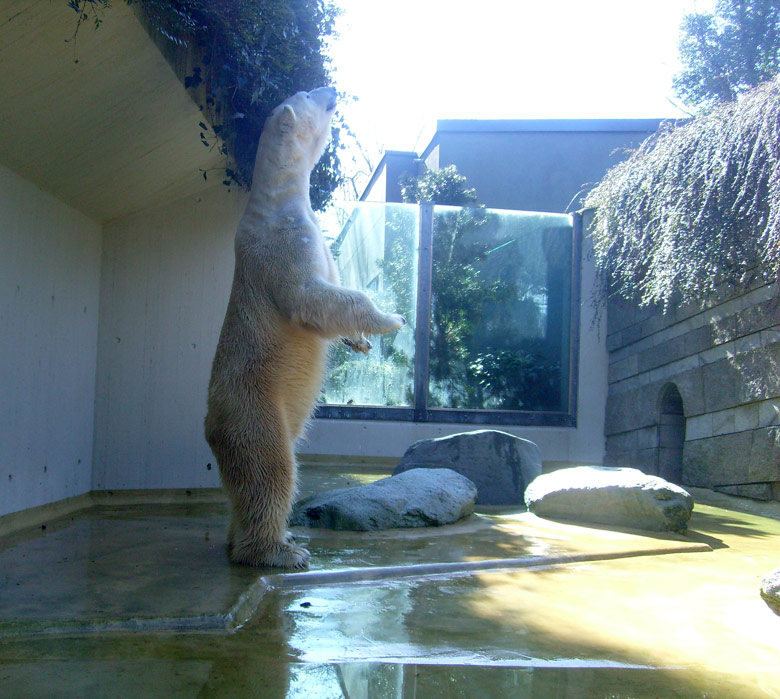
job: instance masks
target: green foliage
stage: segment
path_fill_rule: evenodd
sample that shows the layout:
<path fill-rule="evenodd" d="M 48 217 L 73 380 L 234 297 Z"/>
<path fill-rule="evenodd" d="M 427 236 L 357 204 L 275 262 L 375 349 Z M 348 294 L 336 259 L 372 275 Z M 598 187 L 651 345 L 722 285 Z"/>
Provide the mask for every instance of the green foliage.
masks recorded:
<path fill-rule="evenodd" d="M 560 392 L 561 364 L 547 359 L 545 349 L 540 342 L 526 341 L 524 349 L 510 350 L 500 350 L 478 354 L 476 359 L 468 367 L 485 396 L 500 397 L 498 405 L 521 406 L 526 410 L 534 410 L 557 409 L 554 399 Z"/>
<path fill-rule="evenodd" d="M 716 291 L 724 284 L 742 284 L 753 273 L 776 279 L 780 273 L 780 79 L 776 78 L 744 94 L 739 101 L 726 103 L 675 128 L 670 126 L 643 143 L 627 160 L 612 169 L 586 198 L 585 206 L 596 209 L 592 230 L 603 295 L 616 293 L 645 305 L 655 303 L 667 306 L 674 300 L 696 300 Z"/>
<path fill-rule="evenodd" d="M 205 115 L 198 134 L 206 147 L 219 147 L 226 158 L 224 183 L 248 188 L 251 184 L 256 149 L 265 119 L 275 106 L 292 94 L 329 84 L 329 75 L 324 50 L 325 43 L 332 34 L 337 10 L 329 0 L 144 0 L 125 0 L 139 6 L 153 29 L 159 33 L 176 53 L 192 59 L 192 69 L 183 81 Z M 339 139 L 344 124 L 334 127 L 334 139 L 311 177 L 311 199 L 315 209 L 324 209 L 340 180 Z M 78 13 L 77 32 L 83 22 L 93 19 L 97 27 L 102 20 L 102 12 L 110 6 L 110 0 L 69 0 L 68 5 Z"/>
<path fill-rule="evenodd" d="M 466 234 L 484 223 L 484 210 L 464 208 L 443 214 L 445 218 L 437 217 L 434 228 L 432 278 L 433 298 L 431 310 L 431 342 L 429 366 L 430 378 L 439 390 L 430 392 L 429 404 L 450 407 L 471 407 L 478 399 L 479 388 L 468 370 L 469 347 L 475 315 L 490 296 L 490 291 L 481 286 L 479 273 L 472 265 L 468 255 L 458 254 L 458 245 Z M 404 178 L 401 183 L 402 198 L 409 203 L 429 202 L 441 205 L 473 207 L 477 200 L 475 190 L 467 188 L 466 178 L 457 172 L 455 165 L 439 170 L 428 170 L 416 178 Z"/>
<path fill-rule="evenodd" d="M 394 300 L 394 311 L 407 318 L 413 318 L 416 313 L 412 276 L 413 268 L 413 251 L 416 240 L 414 228 L 409 223 L 408 216 L 399 212 L 391 210 L 386 221 L 386 229 L 387 247 L 384 259 L 377 260 L 377 265 L 383 274 L 385 288 Z"/>
<path fill-rule="evenodd" d="M 102 10 L 109 8 L 111 4 L 110 0 L 68 0 L 66 4 L 78 14 L 77 24 L 74 33 L 74 39 L 83 23 L 92 21 L 96 29 L 102 24 Z"/>
<path fill-rule="evenodd" d="M 747 90 L 775 76 L 780 70 L 780 4 L 775 0 L 718 0 L 715 14 L 697 13 L 686 15 L 682 23 L 679 50 L 684 69 L 675 77 L 674 86 L 679 97 L 685 102 L 695 107 L 710 107 L 719 102 L 734 101 Z"/>
<path fill-rule="evenodd" d="M 416 279 L 417 213 L 414 207 L 390 205 L 383 209 L 382 216 L 376 217 L 376 204 L 355 210 L 346 223 L 346 228 L 331 246 L 332 253 L 339 261 L 343 260 L 346 245 L 347 254 L 362 272 L 361 278 L 374 277 L 365 290 L 381 309 L 399 313 L 407 319 L 408 325 L 401 332 L 371 337 L 373 348 L 368 356 L 356 354 L 338 342 L 330 351 L 329 367 L 322 398 L 324 402 L 396 406 L 413 404 L 413 329 L 416 324 L 416 297 L 414 284 Z M 379 259 L 369 259 L 367 249 L 382 255 Z M 374 235 L 381 239 L 381 248 L 377 243 Z"/>
<path fill-rule="evenodd" d="M 329 370 L 322 392 L 322 401 L 351 405 L 354 399 L 353 393 L 361 394 L 360 386 L 369 385 L 380 395 L 384 397 L 385 406 L 397 405 L 398 392 L 395 388 L 411 383 L 405 378 L 413 372 L 410 358 L 392 346 L 385 338 L 381 336 L 379 348 L 375 346 L 370 357 L 356 356 L 354 352 L 341 343 L 332 344 L 329 356 Z M 404 403 L 411 404 L 413 397 L 410 388 L 402 398 Z"/>
<path fill-rule="evenodd" d="M 417 177 L 404 177 L 401 181 L 401 190 L 403 202 L 411 203 L 432 202 L 440 205 L 459 206 L 475 206 L 477 202 L 477 196 L 474 189 L 467 188 L 465 176 L 458 173 L 454 164 L 439 170 L 429 170 Z"/>

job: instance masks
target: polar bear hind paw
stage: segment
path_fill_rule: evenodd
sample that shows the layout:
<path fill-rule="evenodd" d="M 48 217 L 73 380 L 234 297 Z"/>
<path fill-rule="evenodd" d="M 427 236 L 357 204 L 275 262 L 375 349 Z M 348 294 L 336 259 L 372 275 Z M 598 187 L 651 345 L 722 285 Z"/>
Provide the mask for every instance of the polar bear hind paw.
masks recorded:
<path fill-rule="evenodd" d="M 230 552 L 230 558 L 235 563 L 258 567 L 272 567 L 292 569 L 308 569 L 310 555 L 308 550 L 295 544 L 291 536 L 287 536 L 283 543 L 278 543 L 268 546 L 261 547 L 238 543 L 233 546 Z"/>

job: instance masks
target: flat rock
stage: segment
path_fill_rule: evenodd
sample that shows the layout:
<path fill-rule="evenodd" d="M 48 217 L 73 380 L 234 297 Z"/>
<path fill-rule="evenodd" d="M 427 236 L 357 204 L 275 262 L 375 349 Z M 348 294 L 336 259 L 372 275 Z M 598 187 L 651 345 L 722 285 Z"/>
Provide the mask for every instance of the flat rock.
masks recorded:
<path fill-rule="evenodd" d="M 761 596 L 767 604 L 776 614 L 780 615 L 780 567 L 766 575 L 762 581 Z"/>
<path fill-rule="evenodd" d="M 367 531 L 400 528 L 439 526 L 456 522 L 472 513 L 478 489 L 469 479 L 450 469 L 431 470 L 415 469 L 359 487 L 333 490 L 313 495 L 303 499 L 294 505 L 290 525 L 346 530 Z"/>
<path fill-rule="evenodd" d="M 435 439 L 421 440 L 410 446 L 393 471 L 395 475 L 413 469 L 451 469 L 465 476 L 476 485 L 478 491 L 476 503 L 480 504 L 497 505 L 509 505 L 522 504 L 524 492 L 528 484 L 542 472 L 541 452 L 535 443 L 498 430 L 477 430 Z"/>
<path fill-rule="evenodd" d="M 580 521 L 654 531 L 685 531 L 693 509 L 693 498 L 682 488 L 659 477 L 647 475 L 637 469 L 583 466 L 558 470 L 538 477 L 527 487 L 524 501 L 531 512 L 542 517 Z"/>

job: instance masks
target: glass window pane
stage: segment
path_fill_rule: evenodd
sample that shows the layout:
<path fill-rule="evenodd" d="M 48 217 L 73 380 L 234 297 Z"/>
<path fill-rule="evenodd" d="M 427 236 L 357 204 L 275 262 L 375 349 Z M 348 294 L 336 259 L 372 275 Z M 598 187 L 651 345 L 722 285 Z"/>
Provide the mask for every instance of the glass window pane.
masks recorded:
<path fill-rule="evenodd" d="M 370 337 L 374 348 L 366 355 L 356 353 L 339 342 L 331 348 L 329 367 L 321 398 L 322 402 L 330 404 L 384 406 L 413 406 L 414 334 L 416 322 L 419 207 L 415 205 L 358 203 L 352 202 L 333 208 L 323 222 L 323 231 L 333 230 L 336 236 L 331 246 L 344 286 L 365 291 L 383 311 L 402 313 L 408 324 L 399 331 L 390 335 Z"/>
<path fill-rule="evenodd" d="M 569 391 L 572 221 L 569 215 L 548 214 L 436 206 L 434 210 L 433 243 L 433 268 L 428 408 L 442 408 L 547 411 L 568 411 Z"/>

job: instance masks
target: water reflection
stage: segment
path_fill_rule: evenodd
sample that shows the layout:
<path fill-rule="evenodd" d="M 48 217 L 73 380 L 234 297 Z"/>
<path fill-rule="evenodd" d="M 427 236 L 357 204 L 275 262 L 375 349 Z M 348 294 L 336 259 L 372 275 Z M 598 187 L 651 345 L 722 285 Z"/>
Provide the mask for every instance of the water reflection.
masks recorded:
<path fill-rule="evenodd" d="M 713 673 L 705 677 L 694 671 L 669 668 L 581 667 L 513 667 L 372 663 L 345 663 L 332 665 L 298 665 L 293 668 L 290 686 L 286 696 L 290 699 L 418 699 L 492 697 L 509 697 L 521 699 L 548 699 L 552 697 L 662 697 L 683 696 L 689 699 L 724 697 L 729 699 L 755 697 L 757 692 L 769 696 L 775 696 L 776 673 L 760 673 L 753 677 L 740 678 L 722 673 Z"/>

